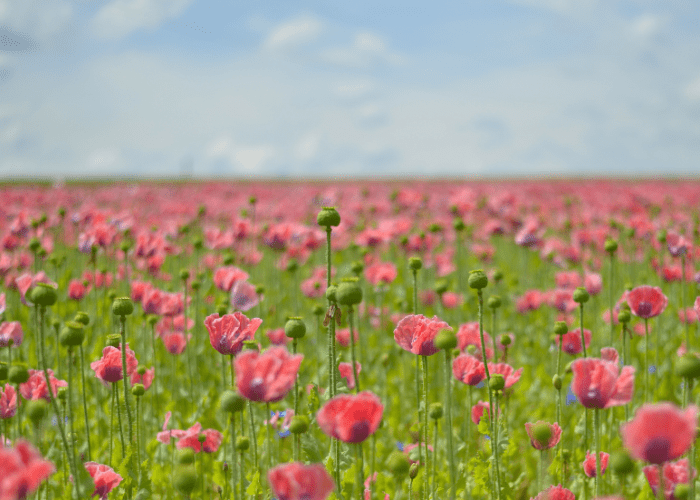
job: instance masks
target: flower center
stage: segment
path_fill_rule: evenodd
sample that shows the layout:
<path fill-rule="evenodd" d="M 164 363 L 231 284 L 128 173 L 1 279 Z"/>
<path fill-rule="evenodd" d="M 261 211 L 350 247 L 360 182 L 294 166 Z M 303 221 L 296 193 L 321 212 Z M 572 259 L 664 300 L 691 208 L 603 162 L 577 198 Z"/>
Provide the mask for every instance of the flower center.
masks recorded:
<path fill-rule="evenodd" d="M 670 458 L 671 441 L 666 437 L 657 437 L 650 440 L 645 447 L 643 455 L 645 460 L 653 464 L 661 464 Z"/>
<path fill-rule="evenodd" d="M 652 312 L 652 304 L 648 302 L 640 302 L 637 307 L 637 316 L 644 318 L 649 318 Z"/>

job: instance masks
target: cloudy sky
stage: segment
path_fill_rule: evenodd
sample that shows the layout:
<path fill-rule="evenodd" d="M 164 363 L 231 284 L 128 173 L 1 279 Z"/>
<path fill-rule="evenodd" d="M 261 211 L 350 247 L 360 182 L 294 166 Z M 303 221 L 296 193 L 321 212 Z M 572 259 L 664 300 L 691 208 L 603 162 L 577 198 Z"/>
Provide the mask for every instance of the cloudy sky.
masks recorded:
<path fill-rule="evenodd" d="M 433 1 L 321 0 L 302 2 L 284 0 L 223 2 L 211 0 L 0 0 L 0 177 L 27 176 L 69 177 L 90 175 L 217 176 L 531 175 L 697 175 L 700 167 L 700 6 L 698 0 L 495 0 Z"/>

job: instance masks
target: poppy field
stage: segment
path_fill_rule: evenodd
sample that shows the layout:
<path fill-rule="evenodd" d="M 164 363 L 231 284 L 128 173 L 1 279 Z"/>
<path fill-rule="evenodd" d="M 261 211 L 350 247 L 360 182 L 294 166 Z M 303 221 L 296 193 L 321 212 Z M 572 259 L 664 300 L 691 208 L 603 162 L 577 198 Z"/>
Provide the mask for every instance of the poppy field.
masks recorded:
<path fill-rule="evenodd" d="M 220 182 L 0 185 L 0 499 L 214 499 L 343 500 L 696 499 L 697 466 L 700 282 L 700 183 L 656 180 L 634 182 L 613 180 L 464 182 L 420 181 L 346 181 L 338 182 Z"/>

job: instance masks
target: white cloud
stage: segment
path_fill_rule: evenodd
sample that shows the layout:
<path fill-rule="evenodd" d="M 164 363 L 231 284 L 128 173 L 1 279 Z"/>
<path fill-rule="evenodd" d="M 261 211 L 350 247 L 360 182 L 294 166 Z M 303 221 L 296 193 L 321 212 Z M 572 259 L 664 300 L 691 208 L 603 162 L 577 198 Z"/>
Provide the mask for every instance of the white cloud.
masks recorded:
<path fill-rule="evenodd" d="M 248 173 L 259 174 L 264 172 L 266 164 L 274 155 L 274 148 L 267 145 L 243 146 L 236 144 L 228 135 L 220 136 L 209 143 L 204 149 L 207 158 L 216 162 L 222 160 L 237 173 Z"/>
<path fill-rule="evenodd" d="M 690 100 L 694 102 L 700 102 L 700 75 L 699 75 L 685 87 L 685 96 Z"/>
<path fill-rule="evenodd" d="M 74 12 L 71 2 L 64 0 L 55 0 L 48 2 L 40 0 L 0 0 L 0 27 L 8 27 L 14 31 L 28 36 L 35 40 L 44 47 L 56 42 L 60 42 L 59 38 L 64 35 L 74 19 Z"/>
<path fill-rule="evenodd" d="M 317 158 L 320 150 L 321 140 L 322 137 L 320 133 L 316 131 L 312 131 L 303 136 L 296 145 L 295 154 L 296 159 L 302 163 L 312 161 Z"/>
<path fill-rule="evenodd" d="M 403 58 L 389 49 L 384 41 L 377 35 L 367 32 L 360 32 L 355 35 L 352 45 L 347 46 L 335 47 L 322 50 L 320 55 L 322 60 L 331 64 L 351 68 L 361 69 L 370 67 L 379 64 L 388 64 L 395 65 L 403 62 Z"/>
<path fill-rule="evenodd" d="M 361 80 L 356 80 L 340 83 L 335 86 L 334 91 L 335 95 L 344 100 L 351 101 L 360 100 L 369 96 L 375 91 L 375 84 L 369 80 L 363 79 Z"/>
<path fill-rule="evenodd" d="M 146 29 L 155 29 L 164 21 L 178 16 L 193 0 L 113 0 L 100 9 L 92 20 L 92 28 L 94 35 L 100 38 L 121 38 L 135 31 Z"/>
<path fill-rule="evenodd" d="M 282 51 L 307 44 L 315 40 L 321 32 L 323 28 L 323 24 L 317 18 L 306 16 L 294 19 L 274 27 L 269 34 L 264 44 L 267 49 L 274 51 Z"/>

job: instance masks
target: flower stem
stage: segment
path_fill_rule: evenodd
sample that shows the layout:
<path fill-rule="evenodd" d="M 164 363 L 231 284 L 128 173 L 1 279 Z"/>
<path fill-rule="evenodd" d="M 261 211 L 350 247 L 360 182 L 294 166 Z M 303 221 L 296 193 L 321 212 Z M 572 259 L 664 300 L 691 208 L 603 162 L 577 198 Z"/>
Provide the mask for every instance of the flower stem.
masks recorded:
<path fill-rule="evenodd" d="M 272 449 L 271 426 L 271 415 L 270 404 L 268 401 L 266 404 L 267 415 L 266 428 L 267 453 L 267 466 L 268 472 L 272 467 Z"/>
<path fill-rule="evenodd" d="M 255 471 L 259 470 L 258 456 L 257 449 L 257 435 L 252 402 L 248 400 L 248 406 L 249 416 L 251 431 L 251 439 L 253 450 L 254 461 L 254 465 Z"/>
<path fill-rule="evenodd" d="M 600 409 L 595 407 L 594 412 L 594 426 L 595 454 L 596 471 L 595 482 L 595 496 L 598 497 L 600 496 L 600 485 L 601 467 L 600 444 Z"/>
<path fill-rule="evenodd" d="M 613 342 L 614 332 L 614 311 L 613 313 L 614 305 L 613 289 L 614 257 L 614 252 L 609 253 L 610 258 L 609 265 L 609 283 L 608 288 L 609 292 L 610 318 L 610 325 L 609 344 L 612 348 L 614 346 Z"/>
<path fill-rule="evenodd" d="M 648 360 L 649 348 L 649 340 L 648 319 L 646 318 L 644 319 L 645 323 L 645 382 L 644 399 L 645 403 L 647 403 L 649 398 L 649 364 Z"/>
<path fill-rule="evenodd" d="M 689 322 L 688 322 L 686 306 L 686 274 L 685 255 L 681 255 L 682 271 L 682 279 L 680 284 L 681 288 L 681 297 L 685 331 L 686 351 L 691 353 L 690 341 Z M 659 348 L 657 345 L 657 351 Z M 693 483 L 692 479 L 690 482 Z"/>
<path fill-rule="evenodd" d="M 420 356 L 422 367 L 423 389 L 423 431 L 422 438 L 418 440 L 423 442 L 418 445 L 425 447 L 425 487 L 424 489 L 426 498 L 431 490 L 429 473 L 430 469 L 430 459 L 427 446 L 428 444 L 428 434 L 429 430 L 428 425 L 428 360 L 427 356 Z"/>
<path fill-rule="evenodd" d="M 232 484 L 233 500 L 237 500 L 237 484 L 238 480 L 237 471 L 237 465 L 236 442 L 236 430 L 235 413 L 231 413 L 231 433 L 232 455 L 231 465 L 232 473 Z"/>
<path fill-rule="evenodd" d="M 354 311 L 351 305 L 348 310 L 348 319 L 350 332 L 351 350 L 351 358 L 353 373 L 355 384 L 355 394 L 359 393 L 360 389 L 360 383 L 356 363 L 356 350 L 354 336 L 354 327 L 353 323 Z M 295 407 L 295 416 L 296 414 L 296 405 Z"/>
<path fill-rule="evenodd" d="M 583 303 L 580 303 L 580 330 L 582 345 L 583 353 L 583 357 L 585 358 L 587 357 L 586 342 L 585 343 L 584 328 L 583 317 L 584 307 Z"/>
<path fill-rule="evenodd" d="M 88 461 L 92 461 L 91 455 L 90 432 L 90 426 L 88 422 L 88 413 L 87 409 L 86 396 L 87 392 L 85 380 L 84 361 L 84 352 L 82 344 L 80 346 L 81 376 L 82 382 L 82 398 L 84 414 L 87 444 L 88 457 Z"/>
<path fill-rule="evenodd" d="M 130 445 L 133 440 L 133 428 L 129 398 L 129 384 L 126 359 L 126 351 L 127 347 L 125 337 L 125 330 L 126 316 L 120 316 L 120 331 L 122 346 L 122 357 L 123 383 L 125 404 L 125 408 L 129 430 L 128 439 Z"/>
<path fill-rule="evenodd" d="M 456 476 L 454 458 L 452 421 L 452 389 L 451 366 L 451 353 L 449 349 L 445 349 L 445 379 L 446 385 L 445 389 L 446 393 L 446 429 L 448 449 L 448 458 L 450 470 L 450 500 L 455 500 Z M 468 407 L 467 414 L 470 408 Z"/>
<path fill-rule="evenodd" d="M 486 348 L 484 339 L 483 322 L 483 293 L 481 289 L 477 289 L 478 303 L 479 333 L 482 352 L 482 356 L 486 377 L 486 382 L 489 398 L 489 407 L 491 415 L 490 421 L 491 423 L 491 444 L 495 470 L 494 476 L 495 480 L 492 489 L 497 492 L 498 499 L 500 499 L 500 489 L 498 485 L 497 449 L 495 439 L 495 427 L 494 423 L 496 422 L 494 404 L 494 399 L 490 383 L 490 374 L 488 366 L 488 359 L 486 353 Z"/>
<path fill-rule="evenodd" d="M 70 452 L 71 460 L 77 465 L 75 447 L 75 434 L 73 417 L 72 398 L 72 374 L 73 356 L 72 347 L 68 347 L 68 373 L 67 402 L 70 432 L 71 437 L 70 441 L 71 447 Z M 58 349 L 57 351 L 57 357 L 58 355 Z"/>

